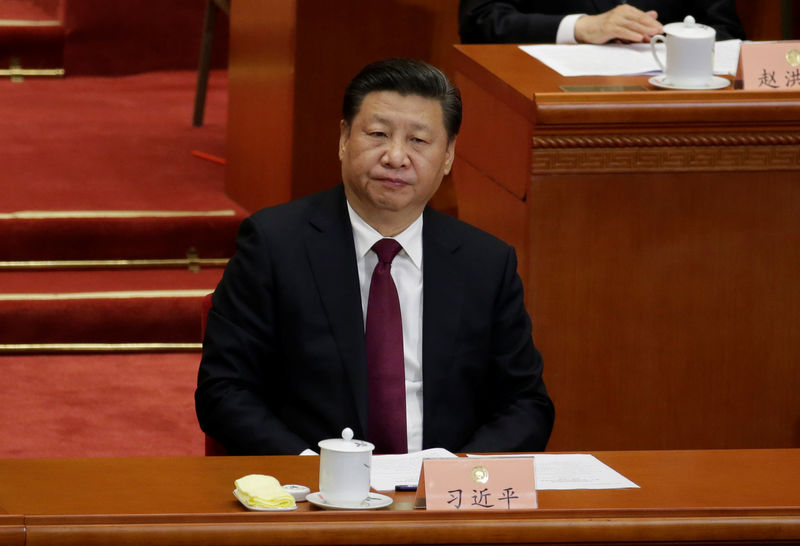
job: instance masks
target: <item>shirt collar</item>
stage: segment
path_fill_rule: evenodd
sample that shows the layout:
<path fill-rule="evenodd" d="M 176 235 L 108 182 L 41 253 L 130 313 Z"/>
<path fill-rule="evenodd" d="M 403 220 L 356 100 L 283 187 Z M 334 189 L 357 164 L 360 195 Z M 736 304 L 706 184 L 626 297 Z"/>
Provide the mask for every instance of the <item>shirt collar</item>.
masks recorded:
<path fill-rule="evenodd" d="M 353 231 L 356 253 L 359 258 L 364 257 L 376 242 L 384 237 L 359 216 L 347 201 L 348 213 Z M 420 270 L 422 263 L 422 234 L 423 216 L 421 215 L 402 232 L 392 238 L 398 241 L 415 266 Z"/>

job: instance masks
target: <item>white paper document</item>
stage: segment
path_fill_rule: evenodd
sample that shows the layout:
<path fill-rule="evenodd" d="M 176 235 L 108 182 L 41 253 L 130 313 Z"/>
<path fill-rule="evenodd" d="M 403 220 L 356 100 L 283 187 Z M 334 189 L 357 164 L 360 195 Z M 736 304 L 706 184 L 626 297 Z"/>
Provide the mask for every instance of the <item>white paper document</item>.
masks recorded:
<path fill-rule="evenodd" d="M 579 44 L 539 44 L 519 46 L 521 50 L 537 59 L 563 76 L 606 76 L 661 73 L 661 69 L 653 57 L 649 44 L 605 44 L 601 45 Z M 741 40 L 727 40 L 715 42 L 714 65 L 714 74 L 735 75 L 737 70 Z M 662 63 L 665 58 L 664 44 L 656 44 Z"/>
<path fill-rule="evenodd" d="M 537 490 L 612 489 L 639 488 L 636 484 L 620 474 L 590 454 L 534 454 L 490 455 L 486 456 L 469 454 L 466 456 L 479 458 L 488 457 L 534 457 L 534 474 Z"/>
<path fill-rule="evenodd" d="M 396 486 L 416 486 L 418 483 L 423 459 L 444 458 L 457 458 L 455 454 L 443 448 L 434 448 L 408 454 L 390 455 L 374 455 L 371 460 L 371 487 L 377 491 L 394 491 Z"/>

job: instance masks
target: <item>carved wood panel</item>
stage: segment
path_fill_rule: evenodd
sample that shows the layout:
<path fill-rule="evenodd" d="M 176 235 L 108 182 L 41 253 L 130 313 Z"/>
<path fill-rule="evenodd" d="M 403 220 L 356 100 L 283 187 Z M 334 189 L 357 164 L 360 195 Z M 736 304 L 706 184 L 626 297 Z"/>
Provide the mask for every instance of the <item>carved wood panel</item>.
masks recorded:
<path fill-rule="evenodd" d="M 698 134 L 535 136 L 532 140 L 532 170 L 533 174 L 627 172 L 746 171 L 779 170 L 800 170 L 800 133 L 761 133 L 757 134 Z"/>

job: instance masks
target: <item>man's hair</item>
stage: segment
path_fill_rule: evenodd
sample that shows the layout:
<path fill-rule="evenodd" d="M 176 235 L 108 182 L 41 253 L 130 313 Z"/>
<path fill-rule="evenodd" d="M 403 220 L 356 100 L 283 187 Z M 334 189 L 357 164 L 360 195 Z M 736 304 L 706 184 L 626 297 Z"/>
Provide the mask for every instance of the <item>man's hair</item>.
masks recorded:
<path fill-rule="evenodd" d="M 367 94 L 379 91 L 394 91 L 404 96 L 415 95 L 438 100 L 442 108 L 444 125 L 450 141 L 459 133 L 462 116 L 462 103 L 459 89 L 453 84 L 441 70 L 425 62 L 412 59 L 388 59 L 368 64 L 352 79 L 345 91 L 342 110 L 342 118 L 349 127 L 358 113 Z"/>

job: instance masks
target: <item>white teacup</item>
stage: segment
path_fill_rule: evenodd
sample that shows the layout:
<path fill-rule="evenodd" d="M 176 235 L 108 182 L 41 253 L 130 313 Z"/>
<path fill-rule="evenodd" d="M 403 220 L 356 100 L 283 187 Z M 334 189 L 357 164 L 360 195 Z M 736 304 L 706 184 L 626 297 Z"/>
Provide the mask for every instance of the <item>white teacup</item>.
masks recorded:
<path fill-rule="evenodd" d="M 705 25 L 697 24 L 692 16 L 687 16 L 682 23 L 671 23 L 664 26 L 665 35 L 656 35 L 651 38 L 650 45 L 653 56 L 663 71 L 665 82 L 678 87 L 697 87 L 707 85 L 713 78 L 713 65 L 715 37 L 716 33 L 714 29 Z M 666 60 L 663 64 L 656 51 L 656 43 L 666 43 Z"/>
<path fill-rule="evenodd" d="M 358 506 L 368 497 L 370 488 L 370 479 L 371 457 L 375 446 L 367 441 L 353 440 L 353 431 L 349 428 L 345 428 L 342 433 L 342 439 L 338 438 L 323 440 L 318 443 L 320 450 L 320 475 L 319 479 L 320 493 L 325 503 L 336 506 Z"/>

